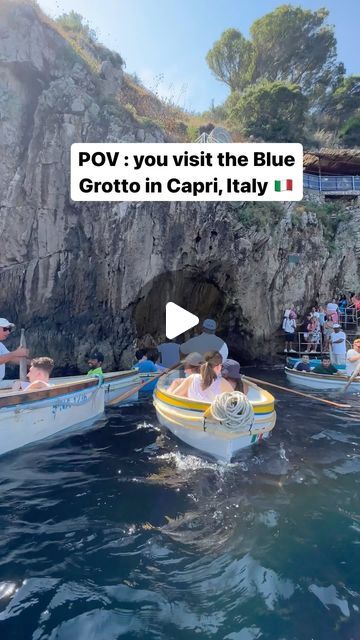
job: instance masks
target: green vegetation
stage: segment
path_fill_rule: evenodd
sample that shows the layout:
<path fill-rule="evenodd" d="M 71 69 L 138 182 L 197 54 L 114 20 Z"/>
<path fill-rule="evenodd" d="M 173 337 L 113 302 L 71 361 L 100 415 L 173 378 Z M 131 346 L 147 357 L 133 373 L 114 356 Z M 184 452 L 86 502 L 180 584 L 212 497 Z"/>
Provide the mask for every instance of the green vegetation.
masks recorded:
<path fill-rule="evenodd" d="M 247 229 L 254 227 L 256 230 L 267 229 L 279 223 L 284 214 L 283 206 L 279 203 L 273 202 L 264 203 L 254 202 L 232 202 L 231 205 L 234 212 L 234 216 L 237 222 L 242 226 Z"/>
<path fill-rule="evenodd" d="M 97 39 L 96 33 L 89 25 L 80 14 L 79 14 L 73 10 L 68 13 L 64 13 L 59 16 L 55 21 L 62 29 L 84 36 L 84 37 L 94 41 Z"/>
<path fill-rule="evenodd" d="M 323 8 L 313 11 L 290 5 L 282 5 L 254 22 L 250 29 L 250 38 L 246 39 L 239 30 L 231 28 L 225 31 L 207 54 L 206 59 L 211 70 L 218 79 L 227 84 L 231 94 L 224 104 L 216 108 L 224 111 L 224 123 L 245 136 L 253 135 L 268 141 L 305 141 L 316 146 L 320 137 L 326 137 L 327 132 L 335 133 L 335 142 L 340 141 L 349 145 L 359 144 L 358 120 L 360 105 L 360 76 L 346 76 L 343 64 L 337 60 L 337 49 L 334 27 L 326 23 L 329 11 Z M 204 115 L 211 117 L 211 110 Z"/>
<path fill-rule="evenodd" d="M 308 100 L 301 92 L 298 86 L 280 82 L 261 81 L 251 86 L 241 93 L 233 93 L 228 100 L 228 123 L 239 127 L 246 136 L 252 135 L 263 140 L 275 142 L 298 140 L 303 140 L 303 130 Z"/>
<path fill-rule="evenodd" d="M 347 213 L 343 205 L 339 200 L 335 202 L 316 203 L 310 202 L 306 210 L 304 205 L 297 205 L 292 212 L 292 222 L 295 227 L 302 228 L 302 214 L 307 210 L 312 213 L 316 214 L 317 219 L 323 230 L 324 239 L 328 249 L 332 252 L 335 248 L 335 238 L 339 224 L 342 222 L 347 220 Z"/>

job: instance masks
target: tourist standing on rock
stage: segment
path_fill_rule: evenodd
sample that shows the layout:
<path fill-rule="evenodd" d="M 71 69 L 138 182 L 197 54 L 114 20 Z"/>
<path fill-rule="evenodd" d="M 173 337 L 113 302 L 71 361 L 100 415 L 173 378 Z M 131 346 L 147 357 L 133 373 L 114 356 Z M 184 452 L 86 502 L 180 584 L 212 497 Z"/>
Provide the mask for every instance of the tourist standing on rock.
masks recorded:
<path fill-rule="evenodd" d="M 350 348 L 346 354 L 346 375 L 350 377 L 359 366 L 360 368 L 360 337 L 354 340 L 351 350 Z"/>
<path fill-rule="evenodd" d="M 333 364 L 340 365 L 345 364 L 346 358 L 346 335 L 344 331 L 342 331 L 340 324 L 334 323 L 333 326 L 334 330 L 330 337 L 331 356 L 331 360 Z"/>
<path fill-rule="evenodd" d="M 215 335 L 217 324 L 213 319 L 206 319 L 203 323 L 202 328 L 203 330 L 201 334 L 187 341 L 180 346 L 181 355 L 185 356 L 193 352 L 199 353 L 202 355 L 210 351 L 219 351 L 224 361 L 228 356 L 228 348 L 225 342 L 219 337 Z"/>
<path fill-rule="evenodd" d="M 296 322 L 295 318 L 291 317 L 290 318 L 291 310 L 285 310 L 285 314 L 283 319 L 282 328 L 285 334 L 285 344 L 284 353 L 297 353 L 293 348 L 293 343 L 295 339 L 296 333 Z"/>
<path fill-rule="evenodd" d="M 327 314 L 331 314 L 334 323 L 338 323 L 339 321 L 339 307 L 334 297 L 332 301 L 327 304 Z"/>
<path fill-rule="evenodd" d="M 10 353 L 3 343 L 9 336 L 15 325 L 4 318 L 0 318 L 0 380 L 4 379 L 5 373 L 5 364 L 9 362 L 13 362 L 18 363 L 18 359 L 22 357 L 27 357 L 29 352 L 26 348 L 19 347 Z"/>

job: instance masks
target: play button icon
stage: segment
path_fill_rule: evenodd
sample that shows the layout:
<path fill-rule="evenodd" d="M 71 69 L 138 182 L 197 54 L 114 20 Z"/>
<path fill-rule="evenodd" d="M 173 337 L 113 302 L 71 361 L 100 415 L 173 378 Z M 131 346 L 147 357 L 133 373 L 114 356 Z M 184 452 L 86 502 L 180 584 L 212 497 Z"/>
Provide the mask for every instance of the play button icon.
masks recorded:
<path fill-rule="evenodd" d="M 175 338 L 181 334 L 199 324 L 199 318 L 185 309 L 172 302 L 166 303 L 166 337 L 171 340 L 171 339 Z"/>

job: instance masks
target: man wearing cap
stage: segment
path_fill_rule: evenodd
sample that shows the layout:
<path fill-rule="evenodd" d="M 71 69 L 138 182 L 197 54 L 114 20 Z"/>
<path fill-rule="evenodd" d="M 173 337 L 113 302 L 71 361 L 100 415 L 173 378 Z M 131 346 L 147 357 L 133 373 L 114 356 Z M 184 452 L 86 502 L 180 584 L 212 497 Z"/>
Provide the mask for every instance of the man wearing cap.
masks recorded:
<path fill-rule="evenodd" d="M 28 356 L 28 352 L 27 348 L 19 347 L 10 353 L 3 343 L 4 340 L 6 340 L 15 326 L 15 325 L 4 318 L 0 318 L 0 380 L 4 379 L 5 373 L 5 364 L 8 362 L 16 362 L 17 364 L 19 358 Z"/>
<path fill-rule="evenodd" d="M 331 358 L 332 363 L 338 365 L 345 364 L 346 358 L 346 334 L 342 330 L 340 324 L 334 323 L 333 327 L 334 331 L 330 336 Z"/>
<path fill-rule="evenodd" d="M 196 352 L 202 355 L 210 351 L 218 351 L 221 355 L 224 361 L 228 356 L 228 348 L 226 344 L 222 339 L 215 335 L 216 323 L 213 319 L 206 319 L 203 323 L 202 328 L 203 330 L 201 334 L 190 339 L 181 345 L 180 350 L 182 355 L 186 356 L 192 352 Z"/>

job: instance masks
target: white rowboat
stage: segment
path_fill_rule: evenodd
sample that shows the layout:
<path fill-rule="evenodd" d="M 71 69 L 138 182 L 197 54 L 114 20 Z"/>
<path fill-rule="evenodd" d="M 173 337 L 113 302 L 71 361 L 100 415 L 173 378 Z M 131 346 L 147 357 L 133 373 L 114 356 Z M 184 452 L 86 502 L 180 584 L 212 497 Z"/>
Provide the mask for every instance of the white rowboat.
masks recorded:
<path fill-rule="evenodd" d="M 244 378 L 249 388 L 247 396 L 252 406 L 254 417 L 253 423 L 246 426 L 240 431 L 233 431 L 228 429 L 210 415 L 207 417 L 212 406 L 210 403 L 196 401 L 174 395 L 167 392 L 166 387 L 167 382 L 165 378 L 160 379 L 154 393 L 154 404 L 160 424 L 169 429 L 173 434 L 186 443 L 220 460 L 230 461 L 237 451 L 256 443 L 267 437 L 274 426 L 276 421 L 276 413 L 274 407 L 274 396 Z"/>
<path fill-rule="evenodd" d="M 78 425 L 88 425 L 104 413 L 104 386 L 99 384 L 98 379 L 90 378 L 86 380 L 81 380 L 77 382 L 70 382 L 54 385 L 47 389 L 37 391 L 21 392 L 0 390 L 0 455 L 39 440 L 47 438 L 65 429 Z"/>
<path fill-rule="evenodd" d="M 130 391 L 141 383 L 141 378 L 137 370 L 132 369 L 132 370 L 113 372 L 103 374 L 105 397 L 105 407 L 113 400 L 119 396 L 121 396 Z M 76 376 L 57 378 L 52 379 L 52 382 L 69 382 L 85 380 L 89 380 L 89 377 L 85 375 Z M 126 401 L 130 402 L 138 399 L 138 392 L 135 392 L 132 396 L 126 397 Z"/>
<path fill-rule="evenodd" d="M 311 372 L 303 372 L 285 367 L 285 373 L 288 380 L 294 385 L 313 389 L 326 390 L 330 390 L 335 389 L 339 390 L 343 389 L 349 380 L 347 376 L 338 374 L 328 375 Z M 347 391 L 352 392 L 360 392 L 360 377 L 356 377 L 352 383 L 348 387 Z"/>

